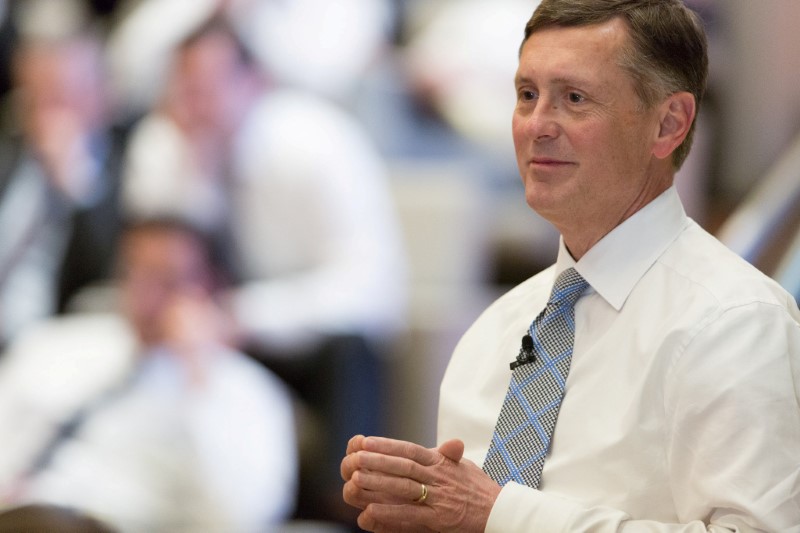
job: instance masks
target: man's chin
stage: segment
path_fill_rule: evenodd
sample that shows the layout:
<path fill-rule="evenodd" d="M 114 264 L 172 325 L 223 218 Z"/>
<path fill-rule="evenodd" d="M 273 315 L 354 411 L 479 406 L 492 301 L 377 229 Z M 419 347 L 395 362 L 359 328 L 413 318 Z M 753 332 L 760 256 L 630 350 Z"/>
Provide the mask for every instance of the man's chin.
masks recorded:
<path fill-rule="evenodd" d="M 559 200 L 558 195 L 551 187 L 541 184 L 526 184 L 525 198 L 528 206 L 541 216 L 549 220 L 548 215 L 552 216 L 558 213 L 564 202 Z"/>

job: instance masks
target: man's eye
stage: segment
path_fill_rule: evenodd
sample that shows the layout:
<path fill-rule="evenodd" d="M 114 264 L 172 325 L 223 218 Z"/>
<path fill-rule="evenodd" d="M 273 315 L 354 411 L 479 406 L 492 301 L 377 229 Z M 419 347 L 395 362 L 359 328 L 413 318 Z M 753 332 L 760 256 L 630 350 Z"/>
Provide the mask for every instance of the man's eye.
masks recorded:
<path fill-rule="evenodd" d="M 534 91 L 528 90 L 521 90 L 519 94 L 520 94 L 520 99 L 525 101 L 534 100 L 538 97 L 538 93 Z"/>
<path fill-rule="evenodd" d="M 570 102 L 576 104 L 581 103 L 585 101 L 585 97 L 578 93 L 573 92 L 569 92 L 571 93 L 568 93 L 568 98 Z"/>

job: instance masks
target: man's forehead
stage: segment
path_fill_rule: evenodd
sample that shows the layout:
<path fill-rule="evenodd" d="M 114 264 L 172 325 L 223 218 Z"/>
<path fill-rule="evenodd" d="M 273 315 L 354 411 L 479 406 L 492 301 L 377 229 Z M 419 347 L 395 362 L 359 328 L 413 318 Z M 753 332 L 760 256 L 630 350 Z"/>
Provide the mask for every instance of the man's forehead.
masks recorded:
<path fill-rule="evenodd" d="M 569 27 L 555 26 L 544 28 L 533 33 L 523 45 L 520 51 L 520 62 L 516 81 L 524 81 L 525 77 L 532 74 L 531 69 L 537 66 L 547 65 L 548 69 L 554 72 L 553 77 L 560 81 L 589 81 L 590 76 L 582 76 L 581 72 L 589 72 L 594 69 L 605 68 L 611 64 L 617 64 L 628 36 L 626 27 L 610 20 L 607 23 Z M 576 70 L 575 66 L 582 66 L 581 70 Z"/>
<path fill-rule="evenodd" d="M 621 48 L 629 43 L 630 33 L 627 21 L 621 17 L 615 17 L 605 21 L 596 23 L 570 26 L 550 25 L 536 29 L 526 40 L 520 48 L 520 56 L 524 53 L 526 47 L 533 41 L 547 41 L 551 43 L 559 36 L 563 46 L 575 45 L 579 44 L 588 49 L 595 48 L 598 53 L 603 49 L 614 50 Z"/>

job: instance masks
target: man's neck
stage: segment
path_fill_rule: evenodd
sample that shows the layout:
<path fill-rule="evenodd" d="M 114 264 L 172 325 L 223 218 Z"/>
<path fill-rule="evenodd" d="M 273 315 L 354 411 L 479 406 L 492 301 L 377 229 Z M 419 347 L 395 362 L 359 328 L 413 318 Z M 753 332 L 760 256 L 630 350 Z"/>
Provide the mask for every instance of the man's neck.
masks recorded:
<path fill-rule="evenodd" d="M 624 209 L 617 213 L 609 213 L 604 224 L 602 220 L 593 220 L 581 221 L 575 224 L 561 225 L 553 223 L 561 234 L 568 252 L 577 262 L 584 255 L 596 244 L 609 233 L 659 196 L 672 186 L 672 179 L 657 183 L 645 189 Z"/>

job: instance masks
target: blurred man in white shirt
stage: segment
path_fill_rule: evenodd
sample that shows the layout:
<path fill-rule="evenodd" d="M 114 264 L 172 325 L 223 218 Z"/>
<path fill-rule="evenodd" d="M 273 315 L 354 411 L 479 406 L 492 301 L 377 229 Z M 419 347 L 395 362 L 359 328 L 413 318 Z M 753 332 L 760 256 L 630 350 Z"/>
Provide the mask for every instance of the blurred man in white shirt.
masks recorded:
<path fill-rule="evenodd" d="M 200 234 L 179 221 L 161 219 L 138 223 L 125 232 L 121 245 L 120 314 L 74 315 L 40 324 L 23 333 L 5 354 L 0 372 L 0 428 L 5 446 L 0 471 L 5 506 L 41 502 L 73 507 L 94 514 L 124 531 L 210 531 L 255 532 L 290 516 L 296 497 L 297 467 L 293 412 L 287 388 L 273 375 L 228 345 L 230 325 L 217 300 L 222 279 Z"/>

